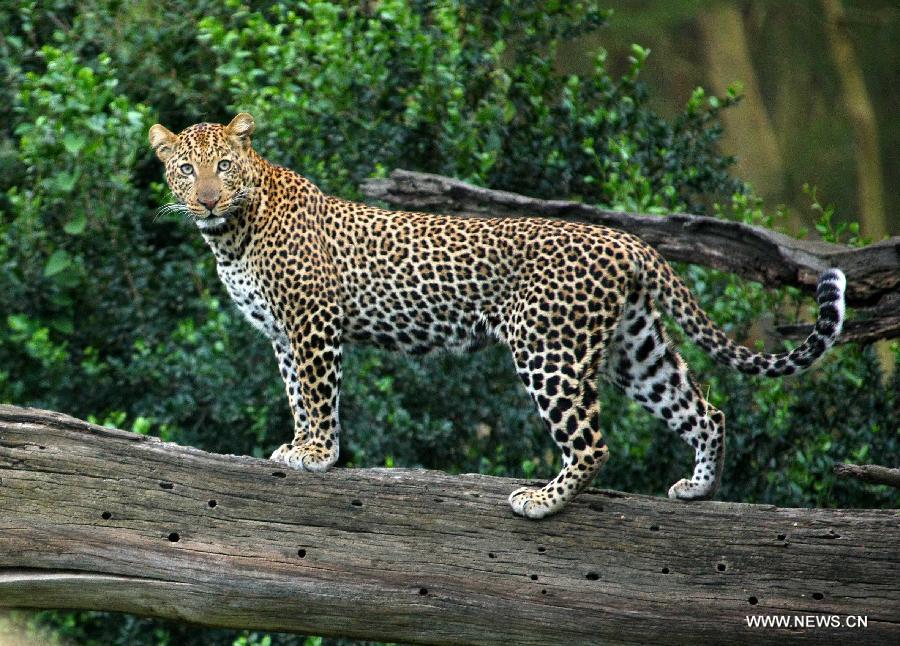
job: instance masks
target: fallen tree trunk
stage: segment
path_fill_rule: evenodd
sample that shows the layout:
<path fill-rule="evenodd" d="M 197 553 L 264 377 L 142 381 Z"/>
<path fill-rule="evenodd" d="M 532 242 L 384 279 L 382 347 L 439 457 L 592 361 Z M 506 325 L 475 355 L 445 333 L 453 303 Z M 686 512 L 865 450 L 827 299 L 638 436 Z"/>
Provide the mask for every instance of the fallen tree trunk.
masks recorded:
<path fill-rule="evenodd" d="M 900 558 L 897 511 L 881 510 L 785 509 L 762 505 L 675 502 L 661 498 L 590 489 L 560 515 L 537 522 L 515 517 L 505 501 L 518 480 L 403 469 L 337 469 L 324 475 L 294 472 L 266 460 L 213 454 L 91 424 L 54 412 L 0 405 L 0 607 L 78 608 L 128 612 L 215 626 L 439 644 L 640 643 L 758 643 L 759 639 L 839 644 L 853 638 L 870 643 L 900 643 Z M 830 627 L 749 628 L 746 616 L 769 615 L 866 618 L 867 628 Z"/>
<path fill-rule="evenodd" d="M 609 211 L 583 203 L 561 200 L 543 200 L 513 193 L 478 187 L 449 177 L 395 169 L 388 178 L 367 180 L 361 187 L 365 195 L 404 208 L 432 210 L 453 214 L 500 216 L 540 215 L 587 222 L 611 227 L 637 234 L 669 260 L 688 262 L 734 273 L 770 287 L 795 286 L 811 292 L 820 273 L 830 267 L 840 267 L 847 276 L 847 303 L 856 308 L 860 320 L 847 322 L 842 340 L 866 342 L 900 335 L 900 237 L 894 237 L 859 249 L 817 241 L 799 240 L 765 228 L 716 218 L 686 214 L 672 214 L 665 217 Z M 790 331 L 795 334 L 809 333 L 810 327 Z"/>

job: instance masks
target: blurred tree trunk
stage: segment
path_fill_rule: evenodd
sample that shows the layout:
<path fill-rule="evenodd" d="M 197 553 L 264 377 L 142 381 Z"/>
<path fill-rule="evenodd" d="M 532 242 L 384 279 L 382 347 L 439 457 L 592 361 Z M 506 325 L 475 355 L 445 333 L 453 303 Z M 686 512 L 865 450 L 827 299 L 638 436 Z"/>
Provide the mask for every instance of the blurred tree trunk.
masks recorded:
<path fill-rule="evenodd" d="M 815 217 L 809 209 L 809 201 L 800 189 L 805 182 L 816 184 L 818 180 L 811 180 L 810 171 L 819 163 L 809 154 L 810 116 L 815 109 L 817 94 L 812 66 L 821 56 L 813 52 L 796 38 L 797 25 L 807 17 L 800 15 L 797 7 L 770 3 L 763 0 L 755 0 L 750 6 L 757 20 L 750 38 L 766 36 L 765 42 L 779 52 L 778 60 L 773 64 L 773 57 L 768 58 L 766 75 L 773 80 L 767 85 L 773 89 L 769 110 L 782 158 L 785 188 L 784 200 L 789 206 L 786 217 L 789 230 L 795 235 L 812 228 Z"/>
<path fill-rule="evenodd" d="M 826 31 L 831 47 L 832 57 L 842 84 L 844 105 L 850 120 L 855 142 L 854 148 L 857 179 L 859 212 L 858 216 L 863 234 L 875 240 L 879 240 L 887 236 L 887 227 L 877 122 L 862 72 L 846 27 L 846 12 L 841 0 L 821 0 L 826 20 Z M 886 378 L 892 374 L 895 366 L 893 354 L 887 342 L 879 342 L 874 348 Z"/>
<path fill-rule="evenodd" d="M 781 198 L 784 186 L 784 170 L 778 142 L 760 92 L 750 55 L 739 5 L 731 3 L 715 3 L 708 6 L 697 16 L 706 56 L 708 77 L 715 94 L 724 94 L 731 83 L 738 80 L 744 87 L 744 97 L 741 105 L 735 109 L 724 111 L 721 116 L 725 127 L 725 142 L 737 156 L 737 175 L 751 181 L 762 195 Z"/>
<path fill-rule="evenodd" d="M 860 66 L 846 28 L 846 13 L 841 0 L 821 0 L 826 20 L 826 30 L 834 63 L 841 81 L 844 105 L 850 120 L 855 142 L 855 158 L 859 196 L 859 217 L 863 234 L 877 241 L 887 236 L 886 214 L 884 203 L 883 173 L 881 164 L 877 123 L 874 111 Z"/>

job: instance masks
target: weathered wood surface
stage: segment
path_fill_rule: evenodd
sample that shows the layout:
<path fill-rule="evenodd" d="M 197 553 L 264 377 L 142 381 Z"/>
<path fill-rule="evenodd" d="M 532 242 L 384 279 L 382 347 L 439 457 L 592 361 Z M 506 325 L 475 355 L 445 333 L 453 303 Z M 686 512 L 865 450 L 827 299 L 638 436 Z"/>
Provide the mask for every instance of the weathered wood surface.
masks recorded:
<path fill-rule="evenodd" d="M 216 626 L 334 635 L 415 643 L 465 644 L 638 643 L 668 644 L 780 642 L 842 644 L 853 638 L 867 644 L 900 644 L 900 520 L 896 511 L 801 509 L 714 502 L 690 503 L 590 489 L 560 515 L 536 523 L 512 515 L 505 498 L 519 481 L 474 475 L 453 477 L 433 470 L 338 469 L 324 475 L 293 472 L 266 460 L 213 454 L 91 424 L 53 412 L 0 405 L 0 607 L 61 607 L 123 611 Z M 864 615 L 868 628 L 750 629 L 747 615 Z"/>
<path fill-rule="evenodd" d="M 848 321 L 845 338 L 859 342 L 900 336 L 900 254 L 900 235 L 859 249 L 817 241 L 800 240 L 760 227 L 710 217 L 676 213 L 665 217 L 609 211 L 583 203 L 561 200 L 543 200 L 509 192 L 478 187 L 449 177 L 397 169 L 388 178 L 366 180 L 361 187 L 366 197 L 382 200 L 402 208 L 432 210 L 446 213 L 497 216 L 542 215 L 609 226 L 636 234 L 670 260 L 688 262 L 732 272 L 771 287 L 795 286 L 811 292 L 820 273 L 830 267 L 840 267 L 847 276 L 847 303 L 855 308 L 870 308 L 869 312 L 856 313 L 879 320 L 876 324 Z"/>

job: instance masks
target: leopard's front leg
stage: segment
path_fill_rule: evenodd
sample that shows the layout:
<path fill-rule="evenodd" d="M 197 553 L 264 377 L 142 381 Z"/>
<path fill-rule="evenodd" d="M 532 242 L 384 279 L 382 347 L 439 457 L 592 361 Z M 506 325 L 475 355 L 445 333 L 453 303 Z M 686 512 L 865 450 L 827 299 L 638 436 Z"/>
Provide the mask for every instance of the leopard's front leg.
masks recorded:
<path fill-rule="evenodd" d="M 289 450 L 292 445 L 299 445 L 305 442 L 309 428 L 308 417 L 302 403 L 300 380 L 297 373 L 297 364 L 287 334 L 274 339 L 272 343 L 281 376 L 284 382 L 286 393 L 294 422 L 294 437 L 292 443 L 283 445 L 273 454 L 271 459 L 277 459 L 276 456 L 285 450 Z"/>
<path fill-rule="evenodd" d="M 296 432 L 292 444 L 284 444 L 273 453 L 270 459 L 283 463 L 292 468 L 316 472 L 324 472 L 336 462 L 339 454 L 339 439 L 340 429 L 338 416 L 342 350 L 338 327 L 315 316 L 307 316 L 304 323 L 289 334 L 290 354 L 293 359 L 294 371 L 287 371 L 286 387 L 294 412 Z M 292 395 L 299 392 L 299 397 L 296 406 Z M 292 375 L 293 383 L 287 383 Z"/>

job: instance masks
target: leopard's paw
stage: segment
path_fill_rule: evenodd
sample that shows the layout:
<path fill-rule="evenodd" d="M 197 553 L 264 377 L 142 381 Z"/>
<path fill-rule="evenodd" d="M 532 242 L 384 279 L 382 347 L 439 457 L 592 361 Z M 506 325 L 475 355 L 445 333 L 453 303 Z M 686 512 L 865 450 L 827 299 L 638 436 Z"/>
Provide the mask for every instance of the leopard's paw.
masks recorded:
<path fill-rule="evenodd" d="M 282 463 L 291 468 L 298 470 L 323 473 L 333 465 L 337 458 L 336 453 L 315 445 L 305 444 L 297 446 L 289 444 L 284 444 L 270 455 L 270 460 Z"/>
<path fill-rule="evenodd" d="M 703 500 L 712 498 L 715 492 L 714 486 L 705 484 L 699 484 L 685 478 L 680 480 L 671 486 L 668 491 L 668 496 L 671 499 L 688 500 Z"/>
<path fill-rule="evenodd" d="M 551 499 L 549 495 L 542 490 L 523 487 L 512 492 L 509 498 L 509 503 L 516 514 L 532 519 L 540 519 L 559 510 L 562 506 L 562 504 Z"/>

